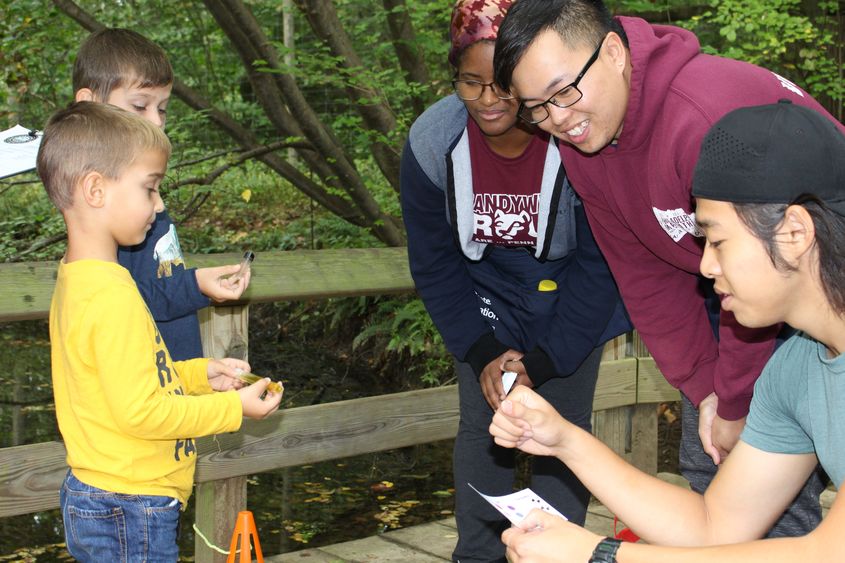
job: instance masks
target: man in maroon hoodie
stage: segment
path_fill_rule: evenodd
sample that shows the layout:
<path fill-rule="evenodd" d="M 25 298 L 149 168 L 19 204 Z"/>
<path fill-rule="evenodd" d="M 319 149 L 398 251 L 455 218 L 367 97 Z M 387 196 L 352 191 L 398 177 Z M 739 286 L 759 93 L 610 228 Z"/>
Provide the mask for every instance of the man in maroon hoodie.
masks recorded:
<path fill-rule="evenodd" d="M 521 100 L 520 117 L 559 137 L 563 163 L 577 193 L 581 196 L 593 233 L 611 268 L 633 322 L 668 381 L 684 394 L 681 469 L 696 491 L 704 491 L 718 465 L 736 443 L 748 412 L 753 386 L 774 347 L 780 326 L 752 330 L 739 325 L 730 312 L 716 312 L 719 302 L 699 273 L 703 241 L 695 223 L 692 177 L 703 136 L 718 119 L 737 107 L 773 103 L 784 98 L 827 114 L 806 92 L 778 74 L 746 63 L 702 54 L 695 34 L 681 28 L 649 24 L 640 18 L 612 17 L 602 2 L 585 0 L 520 0 L 509 12 L 499 31 L 494 62 L 495 80 Z M 803 535 L 820 522 L 818 498 L 823 482 L 815 475 L 769 535 Z"/>

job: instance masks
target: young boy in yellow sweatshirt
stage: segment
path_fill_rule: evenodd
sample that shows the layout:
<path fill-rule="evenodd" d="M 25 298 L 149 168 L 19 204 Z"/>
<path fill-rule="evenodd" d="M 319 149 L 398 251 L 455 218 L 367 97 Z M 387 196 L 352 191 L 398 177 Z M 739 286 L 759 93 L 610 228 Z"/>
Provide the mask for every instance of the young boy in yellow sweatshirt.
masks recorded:
<path fill-rule="evenodd" d="M 248 363 L 236 359 L 172 361 L 159 332 L 129 272 L 117 262 L 118 247 L 141 243 L 163 205 L 158 189 L 166 170 L 171 145 L 160 128 L 140 117 L 108 104 L 79 102 L 53 115 L 47 124 L 37 158 L 37 169 L 50 199 L 63 214 L 68 234 L 67 252 L 60 263 L 50 314 L 51 361 L 57 420 L 66 445 L 69 470 L 60 495 L 68 551 L 79 561 L 176 561 L 178 554 L 177 536 L 180 512 L 190 496 L 196 460 L 195 437 L 239 429 L 243 416 L 262 418 L 277 409 L 282 395 L 267 391 L 267 378 L 246 388 L 235 376 L 238 369 L 249 371 Z"/>

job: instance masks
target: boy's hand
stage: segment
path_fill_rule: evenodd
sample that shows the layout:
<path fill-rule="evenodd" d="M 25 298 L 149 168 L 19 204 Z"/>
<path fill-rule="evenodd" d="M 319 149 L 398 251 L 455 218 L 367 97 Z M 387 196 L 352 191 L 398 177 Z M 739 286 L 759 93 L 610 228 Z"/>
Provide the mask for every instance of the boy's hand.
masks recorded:
<path fill-rule="evenodd" d="M 282 397 L 282 393 L 277 393 L 267 390 L 267 387 L 271 381 L 269 378 L 264 378 L 249 386 L 238 390 L 242 404 L 243 412 L 244 416 L 256 419 L 261 419 L 266 417 L 278 408 Z"/>
<path fill-rule="evenodd" d="M 210 386 L 216 391 L 227 391 L 233 389 L 240 389 L 245 385 L 241 379 L 237 377 L 239 370 L 246 372 L 250 371 L 250 365 L 245 361 L 232 358 L 225 358 L 220 360 L 210 359 L 207 370 L 208 377 Z"/>
<path fill-rule="evenodd" d="M 235 264 L 225 266 L 201 268 L 196 270 L 196 279 L 201 292 L 215 302 L 219 302 L 239 299 L 248 286 L 252 272 L 248 269 L 242 278 L 233 281 L 230 277 L 239 271 L 241 265 Z"/>

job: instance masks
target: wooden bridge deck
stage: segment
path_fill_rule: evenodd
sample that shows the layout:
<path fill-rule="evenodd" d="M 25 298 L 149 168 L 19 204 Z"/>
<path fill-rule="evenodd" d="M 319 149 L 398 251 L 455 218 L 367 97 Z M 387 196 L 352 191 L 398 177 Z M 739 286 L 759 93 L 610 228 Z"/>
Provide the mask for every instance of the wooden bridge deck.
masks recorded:
<path fill-rule="evenodd" d="M 281 563 L 386 563 L 390 562 L 427 563 L 451 561 L 451 554 L 457 540 L 457 533 L 454 517 L 443 520 L 388 532 L 380 535 L 317 548 L 312 548 L 264 558 L 266 562 Z M 586 525 L 588 529 L 603 535 L 613 535 L 613 517 L 604 506 L 595 501 L 589 507 Z"/>
<path fill-rule="evenodd" d="M 444 561 L 451 561 L 451 554 L 457 540 L 457 532 L 454 517 L 443 520 L 388 532 L 380 535 L 317 548 L 312 548 L 264 558 L 267 563 L 385 563 L 404 562 L 415 563 L 434 563 Z M 610 536 L 614 534 L 614 519 L 612 514 L 594 498 L 589 507 L 585 527 L 601 536 Z M 822 514 L 826 515 L 837 493 L 830 486 L 821 496 Z M 666 481 L 682 486 L 689 486 L 682 476 L 669 473 L 659 473 L 658 477 Z M 619 530 L 625 525 L 619 523 Z"/>

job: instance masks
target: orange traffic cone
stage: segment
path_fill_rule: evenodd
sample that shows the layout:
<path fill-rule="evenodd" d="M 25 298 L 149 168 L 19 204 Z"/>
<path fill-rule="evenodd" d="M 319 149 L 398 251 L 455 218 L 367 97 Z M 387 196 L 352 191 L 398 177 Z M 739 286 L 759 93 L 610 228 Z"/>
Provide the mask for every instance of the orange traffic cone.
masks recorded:
<path fill-rule="evenodd" d="M 257 563 L 264 563 L 263 557 L 253 515 L 251 511 L 239 511 L 232 537 L 227 563 L 235 563 L 239 542 L 240 544 L 240 556 L 237 561 L 240 563 L 252 563 L 250 537 L 254 546 Z"/>

